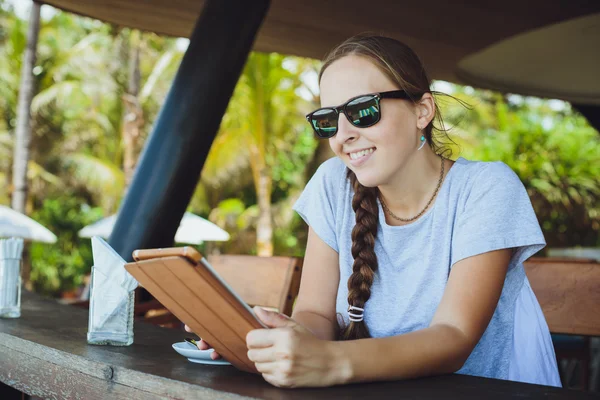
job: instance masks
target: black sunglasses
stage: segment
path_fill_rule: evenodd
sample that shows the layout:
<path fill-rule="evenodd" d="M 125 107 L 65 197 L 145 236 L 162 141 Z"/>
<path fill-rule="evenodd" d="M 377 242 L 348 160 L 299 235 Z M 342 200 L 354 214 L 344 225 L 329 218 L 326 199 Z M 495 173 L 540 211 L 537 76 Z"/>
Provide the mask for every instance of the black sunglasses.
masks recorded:
<path fill-rule="evenodd" d="M 318 109 L 306 115 L 306 117 L 318 137 L 324 139 L 334 137 L 338 130 L 338 125 L 339 113 L 343 112 L 350 123 L 354 126 L 360 128 L 364 128 L 372 126 L 381 120 L 380 100 L 388 98 L 399 99 L 408 99 L 410 98 L 404 90 L 395 90 L 385 92 L 362 95 L 352 98 L 342 105 L 335 107 L 327 107 Z"/>

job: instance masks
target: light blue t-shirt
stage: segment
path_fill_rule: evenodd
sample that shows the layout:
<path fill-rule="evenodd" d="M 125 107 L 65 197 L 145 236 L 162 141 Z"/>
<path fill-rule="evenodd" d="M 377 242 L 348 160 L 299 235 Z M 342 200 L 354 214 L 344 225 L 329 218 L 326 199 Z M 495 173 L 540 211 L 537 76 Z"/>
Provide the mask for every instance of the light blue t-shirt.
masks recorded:
<path fill-rule="evenodd" d="M 459 158 L 449 171 L 432 206 L 415 222 L 402 226 L 388 226 L 379 200 L 379 222 L 375 248 L 378 260 L 378 267 L 371 290 L 371 296 L 365 305 L 364 318 L 372 337 L 384 337 L 403 334 L 428 327 L 441 300 L 452 266 L 458 261 L 478 254 L 505 248 L 514 248 L 499 303 L 485 332 L 459 373 L 555 386 L 561 386 L 554 351 L 547 324 L 526 276 L 522 263 L 545 246 L 545 241 L 525 188 L 515 173 L 503 162 L 477 162 Z M 322 163 L 293 207 L 321 239 L 339 254 L 340 279 L 336 302 L 336 309 L 341 325 L 348 324 L 347 281 L 352 272 L 351 231 L 355 224 L 355 215 L 351 205 L 353 190 L 347 177 L 347 167 L 336 157 Z"/>

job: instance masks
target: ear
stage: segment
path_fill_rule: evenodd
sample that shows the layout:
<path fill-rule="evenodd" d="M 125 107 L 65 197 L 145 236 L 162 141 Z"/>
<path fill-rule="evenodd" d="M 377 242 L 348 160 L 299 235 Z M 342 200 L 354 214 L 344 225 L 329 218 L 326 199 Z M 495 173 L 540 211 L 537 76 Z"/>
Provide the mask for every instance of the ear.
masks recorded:
<path fill-rule="evenodd" d="M 423 129 L 428 126 L 433 119 L 436 111 L 435 102 L 431 93 L 425 93 L 417 103 L 415 104 L 417 112 L 417 126 L 419 129 Z"/>

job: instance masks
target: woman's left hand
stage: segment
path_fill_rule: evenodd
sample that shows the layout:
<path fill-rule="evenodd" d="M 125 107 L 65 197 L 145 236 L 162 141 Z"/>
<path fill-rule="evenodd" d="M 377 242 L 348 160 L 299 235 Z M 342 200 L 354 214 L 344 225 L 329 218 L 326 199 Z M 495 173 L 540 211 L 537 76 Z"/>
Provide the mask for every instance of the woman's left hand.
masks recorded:
<path fill-rule="evenodd" d="M 329 386 L 341 383 L 337 374 L 341 368 L 337 368 L 339 361 L 333 348 L 334 342 L 319 339 L 310 331 L 298 323 L 283 314 L 269 311 L 258 307 L 254 307 L 255 314 L 271 329 L 257 329 L 249 332 L 246 338 L 249 359 L 255 363 L 257 369 L 268 382 L 278 387 Z"/>

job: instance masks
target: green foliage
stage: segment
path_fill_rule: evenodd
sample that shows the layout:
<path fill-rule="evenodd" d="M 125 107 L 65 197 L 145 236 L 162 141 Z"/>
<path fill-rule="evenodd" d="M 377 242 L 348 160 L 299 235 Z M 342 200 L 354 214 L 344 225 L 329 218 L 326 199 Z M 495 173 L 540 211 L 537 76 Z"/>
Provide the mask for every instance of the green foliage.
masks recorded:
<path fill-rule="evenodd" d="M 289 220 L 284 226 L 275 225 L 274 232 L 274 251 L 275 255 L 288 256 L 304 257 L 306 244 L 308 237 L 308 230 L 305 221 L 294 212 L 292 212 Z"/>
<path fill-rule="evenodd" d="M 309 126 L 302 125 L 286 140 L 280 139 L 277 144 L 277 151 L 268 155 L 267 161 L 271 168 L 273 183 L 273 187 L 272 200 L 274 203 L 288 197 L 290 190 L 301 188 L 305 183 L 303 177 L 303 172 L 314 153 L 317 146 L 317 142 L 314 138 L 314 134 Z"/>
<path fill-rule="evenodd" d="M 31 275 L 31 281 L 36 291 L 42 293 L 50 295 L 58 295 L 62 292 L 74 289 L 82 284 L 84 275 L 89 273 L 93 263 L 91 249 L 91 243 L 89 239 L 82 239 L 77 236 L 79 230 L 102 217 L 102 210 L 98 208 L 91 208 L 85 204 L 84 199 L 66 194 L 60 197 L 45 200 L 41 208 L 32 214 L 32 218 L 53 230 L 57 235 L 58 241 L 54 244 L 32 243 L 30 250 L 30 256 L 32 268 Z"/>
<path fill-rule="evenodd" d="M 248 207 L 238 198 L 230 198 L 222 201 L 210 212 L 209 219 L 230 234 L 230 240 L 226 242 L 221 242 L 207 243 L 207 248 L 211 251 L 218 249 L 219 252 L 227 254 L 256 254 L 256 236 L 253 227 L 256 223 L 258 216 L 258 209 L 255 205 Z"/>
<path fill-rule="evenodd" d="M 278 54 L 252 53 L 247 61 L 221 124 L 220 130 L 212 146 L 202 173 L 202 184 L 223 192 L 223 186 L 231 186 L 242 170 L 251 175 L 254 186 L 255 204 L 275 203 L 288 197 L 290 190 L 303 184 L 302 175 L 307 160 L 312 156 L 316 143 L 308 132 L 302 110 L 305 102 L 298 95 L 297 91 L 305 86 L 300 78 L 306 64 L 299 59 Z M 260 217 L 255 220 L 255 228 L 265 233 L 257 246 L 256 253 L 263 255 L 271 254 L 271 241 L 268 237 L 268 233 L 272 227 L 275 216 L 272 208 L 260 206 L 258 212 Z M 220 248 L 226 248 L 227 244 L 221 244 Z"/>
<path fill-rule="evenodd" d="M 454 103 L 445 107 L 445 120 L 455 126 L 453 138 L 462 148 L 462 156 L 468 159 L 487 161 L 501 160 L 515 171 L 525 185 L 545 235 L 549 247 L 600 246 L 600 184 L 598 180 L 600 173 L 600 137 L 581 115 L 572 110 L 567 103 L 529 98 L 511 95 L 506 97 L 489 91 L 480 91 L 454 86 L 456 91 L 453 95 L 475 107 L 473 111 L 466 111 Z"/>

